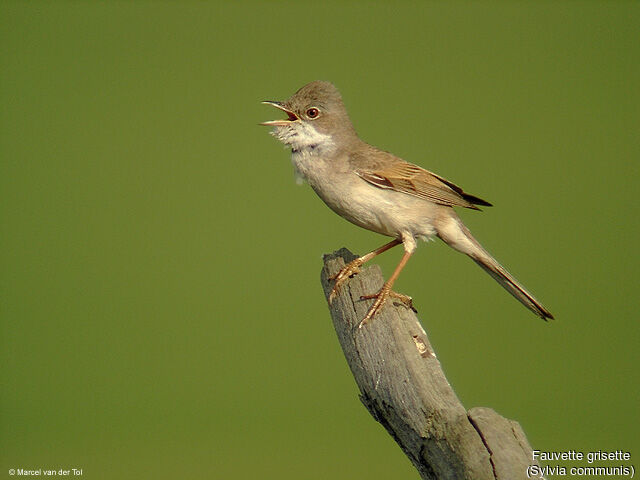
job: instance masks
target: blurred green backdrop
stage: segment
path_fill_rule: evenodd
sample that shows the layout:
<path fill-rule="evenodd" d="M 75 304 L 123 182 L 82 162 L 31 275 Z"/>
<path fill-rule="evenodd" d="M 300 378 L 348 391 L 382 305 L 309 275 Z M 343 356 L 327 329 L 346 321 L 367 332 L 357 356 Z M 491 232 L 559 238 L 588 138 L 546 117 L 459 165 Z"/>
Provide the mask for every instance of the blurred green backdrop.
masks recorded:
<path fill-rule="evenodd" d="M 337 218 L 308 188 L 295 186 L 288 153 L 257 124 L 278 115 L 259 101 L 286 98 L 307 81 L 329 79 L 340 88 L 361 137 L 452 180 L 496 205 L 482 213 L 461 212 L 467 224 L 484 245 L 551 309 L 558 321 L 544 325 L 471 262 L 439 243 L 423 244 L 398 283 L 398 290 L 412 295 L 447 375 L 466 407 L 489 406 L 521 423 L 534 447 L 545 450 L 628 450 L 638 459 L 638 254 L 639 65 L 638 2 L 399 2 L 273 3 L 139 2 L 4 2 L 0 4 L 1 371 L 1 463 L 5 476 L 9 468 L 82 468 L 84 478 L 230 478 L 353 479 L 418 478 L 407 459 L 362 406 L 334 334 L 319 283 L 322 253 L 346 246 L 361 254 L 387 241 Z M 387 276 L 401 255 L 392 251 L 379 260 Z"/>

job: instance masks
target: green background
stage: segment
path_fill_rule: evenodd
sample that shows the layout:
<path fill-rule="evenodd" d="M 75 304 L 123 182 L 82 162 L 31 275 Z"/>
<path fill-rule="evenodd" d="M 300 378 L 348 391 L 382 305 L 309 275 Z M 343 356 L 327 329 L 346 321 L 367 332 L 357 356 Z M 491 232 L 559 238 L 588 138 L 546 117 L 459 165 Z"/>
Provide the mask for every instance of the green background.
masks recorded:
<path fill-rule="evenodd" d="M 319 282 L 322 254 L 345 246 L 362 254 L 388 240 L 349 224 L 327 209 L 308 187 L 295 186 L 288 153 L 257 123 L 282 116 L 259 101 L 285 98 L 311 79 L 332 80 L 340 89 L 362 138 L 438 173 L 496 205 L 481 212 L 460 212 L 476 237 L 558 317 L 549 325 L 535 318 L 469 260 L 438 242 L 421 245 L 396 287 L 412 296 L 449 379 L 466 407 L 488 406 L 521 423 L 533 447 L 544 450 L 627 450 L 638 461 L 638 240 L 640 8 L 638 2 L 347 3 L 55 2 L 1 2 L 0 7 L 0 154 L 1 476 L 11 468 L 83 468 L 83 478 L 219 478 L 366 479 L 418 478 L 407 458 L 361 405 L 333 331 Z M 393 250 L 378 260 L 388 277 L 401 254 Z"/>

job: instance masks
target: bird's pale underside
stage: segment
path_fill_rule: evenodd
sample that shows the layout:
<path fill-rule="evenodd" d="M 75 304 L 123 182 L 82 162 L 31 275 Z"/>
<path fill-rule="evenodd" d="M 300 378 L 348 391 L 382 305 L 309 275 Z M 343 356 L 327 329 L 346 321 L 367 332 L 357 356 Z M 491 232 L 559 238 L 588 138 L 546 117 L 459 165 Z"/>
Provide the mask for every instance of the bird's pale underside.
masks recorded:
<path fill-rule="evenodd" d="M 362 326 L 372 319 L 390 297 L 396 297 L 412 308 L 410 298 L 392 291 L 392 286 L 417 246 L 417 241 L 437 236 L 453 248 L 469 256 L 512 295 L 542 319 L 552 319 L 553 315 L 538 301 L 481 246 L 458 217 L 453 206 L 479 210 L 479 206 L 492 206 L 488 202 L 467 193 L 451 182 L 435 174 L 366 143 L 357 136 L 338 91 L 330 82 L 315 81 L 304 86 L 285 102 L 263 101 L 283 111 L 288 118 L 261 123 L 273 127 L 273 136 L 292 149 L 292 160 L 297 177 L 305 180 L 330 208 L 344 218 L 361 227 L 394 238 L 391 242 L 349 263 L 334 278 L 335 282 L 329 301 L 349 278 L 356 274 L 364 263 L 393 247 L 402 244 L 404 248 L 403 257 L 391 276 L 378 292 L 365 296 L 375 300 L 360 324 Z"/>

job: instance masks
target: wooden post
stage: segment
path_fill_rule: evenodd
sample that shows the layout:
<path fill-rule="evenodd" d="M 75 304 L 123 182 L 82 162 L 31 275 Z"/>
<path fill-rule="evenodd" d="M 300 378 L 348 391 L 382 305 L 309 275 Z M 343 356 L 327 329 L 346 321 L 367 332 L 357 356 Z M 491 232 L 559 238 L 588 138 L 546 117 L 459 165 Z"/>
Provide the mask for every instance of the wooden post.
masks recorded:
<path fill-rule="evenodd" d="M 384 281 L 378 265 L 372 265 L 345 283 L 329 308 L 337 335 L 347 361 L 361 393 L 360 398 L 375 420 L 382 424 L 415 466 L 423 479 L 515 480 L 527 478 L 527 467 L 532 464 L 532 450 L 518 422 L 504 418 L 489 408 L 473 408 L 467 411 L 460 402 L 446 378 L 425 332 L 413 311 L 402 305 L 394 305 L 392 298 L 372 321 L 358 330 L 357 326 L 373 300 L 360 300 L 360 296 L 378 291 Z M 321 278 L 325 296 L 329 295 L 333 282 L 328 279 L 356 256 L 344 248 L 325 257 Z"/>

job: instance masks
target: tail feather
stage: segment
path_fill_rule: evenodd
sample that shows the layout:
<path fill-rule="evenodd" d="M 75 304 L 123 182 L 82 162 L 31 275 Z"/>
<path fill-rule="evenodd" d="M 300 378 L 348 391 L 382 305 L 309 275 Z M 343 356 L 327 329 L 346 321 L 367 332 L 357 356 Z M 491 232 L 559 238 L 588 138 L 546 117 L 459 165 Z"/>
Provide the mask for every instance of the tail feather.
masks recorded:
<path fill-rule="evenodd" d="M 453 248 L 469 256 L 501 285 L 508 292 L 530 310 L 544 320 L 554 319 L 554 316 L 484 249 L 455 214 L 442 222 L 437 230 L 440 238 Z"/>
<path fill-rule="evenodd" d="M 474 261 L 488 273 L 508 292 L 534 313 L 546 321 L 548 319 L 554 319 L 554 316 L 534 297 L 508 272 L 494 259 L 489 256 L 489 258 L 477 258 L 471 257 Z"/>

